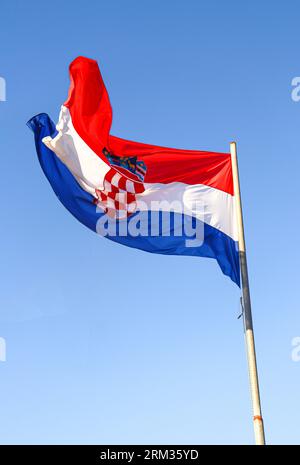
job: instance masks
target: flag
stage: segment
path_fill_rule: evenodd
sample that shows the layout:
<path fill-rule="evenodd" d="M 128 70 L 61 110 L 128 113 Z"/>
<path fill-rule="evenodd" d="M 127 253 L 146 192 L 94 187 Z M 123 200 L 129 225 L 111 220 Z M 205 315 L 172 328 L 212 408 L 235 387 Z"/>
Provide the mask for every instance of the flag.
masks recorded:
<path fill-rule="evenodd" d="M 215 258 L 224 273 L 240 286 L 240 278 L 231 158 L 229 153 L 174 149 L 130 141 L 111 135 L 112 111 L 108 94 L 96 61 L 83 57 L 78 57 L 70 65 L 71 82 L 67 101 L 62 105 L 57 126 L 46 113 L 35 115 L 27 124 L 34 132 L 36 148 L 40 164 L 55 193 L 61 202 L 81 223 L 109 239 L 124 245 L 153 253 Z"/>

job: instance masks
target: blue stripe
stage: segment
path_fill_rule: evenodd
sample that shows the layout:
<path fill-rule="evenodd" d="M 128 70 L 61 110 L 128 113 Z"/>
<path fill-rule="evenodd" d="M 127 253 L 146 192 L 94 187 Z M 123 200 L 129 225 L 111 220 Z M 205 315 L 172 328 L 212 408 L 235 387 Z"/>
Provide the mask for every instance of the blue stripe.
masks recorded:
<path fill-rule="evenodd" d="M 104 214 L 99 212 L 93 202 L 93 197 L 82 189 L 66 166 L 61 162 L 57 156 L 42 143 L 42 138 L 48 136 L 54 137 L 57 133 L 55 126 L 47 114 L 42 113 L 32 118 L 27 124 L 34 132 L 36 147 L 40 164 L 55 193 L 63 205 L 82 223 L 94 231 L 97 231 L 97 222 Z M 149 235 L 142 235 L 135 237 L 129 235 L 123 236 L 107 236 L 109 239 L 127 246 L 153 253 L 207 257 L 216 259 L 224 274 L 228 276 L 240 287 L 240 280 L 239 260 L 236 242 L 227 235 L 204 223 L 204 241 L 202 245 L 197 247 L 186 247 L 186 240 L 192 238 L 184 234 L 180 236 L 171 235 L 167 236 L 150 236 L 150 216 L 149 217 L 148 225 Z M 171 213 L 171 225 L 176 224 L 176 214 Z M 150 215 L 150 212 L 144 212 L 143 214 L 139 213 L 139 218 L 147 219 L 145 215 Z M 200 222 L 193 218 L 193 222 Z M 127 220 L 131 221 L 132 217 Z"/>

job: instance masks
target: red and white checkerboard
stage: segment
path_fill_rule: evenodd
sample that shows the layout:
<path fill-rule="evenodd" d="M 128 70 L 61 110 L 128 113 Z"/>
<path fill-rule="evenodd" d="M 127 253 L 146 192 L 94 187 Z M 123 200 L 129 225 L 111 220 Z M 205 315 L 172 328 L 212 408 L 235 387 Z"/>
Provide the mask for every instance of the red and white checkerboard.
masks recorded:
<path fill-rule="evenodd" d="M 143 183 L 131 180 L 114 169 L 112 167 L 106 175 L 104 181 L 104 186 L 103 190 L 96 190 L 97 199 L 95 201 L 98 207 L 102 208 L 109 217 L 117 219 L 126 218 L 136 211 L 136 195 L 143 193 L 145 189 Z"/>

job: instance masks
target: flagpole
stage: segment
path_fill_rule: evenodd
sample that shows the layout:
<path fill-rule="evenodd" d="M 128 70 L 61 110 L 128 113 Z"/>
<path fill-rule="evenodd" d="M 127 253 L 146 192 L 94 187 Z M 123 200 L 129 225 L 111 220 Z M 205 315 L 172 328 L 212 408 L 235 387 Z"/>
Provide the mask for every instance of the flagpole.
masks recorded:
<path fill-rule="evenodd" d="M 241 277 L 243 304 L 243 316 L 246 348 L 248 364 L 249 377 L 253 414 L 255 441 L 256 445 L 265 445 L 265 440 L 264 427 L 261 409 L 258 375 L 256 357 L 254 335 L 252 316 L 250 295 L 246 251 L 243 218 L 238 167 L 236 143 L 232 142 L 230 146 L 232 165 L 234 188 L 238 233 L 239 255 L 241 273 Z"/>

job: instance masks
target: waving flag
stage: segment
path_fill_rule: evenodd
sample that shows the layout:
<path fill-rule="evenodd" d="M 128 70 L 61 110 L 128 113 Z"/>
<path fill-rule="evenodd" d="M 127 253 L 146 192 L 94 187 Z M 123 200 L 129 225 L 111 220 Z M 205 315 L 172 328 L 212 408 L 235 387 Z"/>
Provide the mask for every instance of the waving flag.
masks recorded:
<path fill-rule="evenodd" d="M 112 111 L 108 95 L 96 61 L 79 56 L 70 65 L 71 84 L 67 101 L 62 105 L 59 120 L 56 127 L 47 114 L 39 114 L 28 121 L 28 126 L 33 130 L 40 164 L 54 191 L 65 207 L 81 222 L 93 230 L 116 242 L 153 253 L 209 257 L 217 260 L 224 274 L 228 275 L 239 286 L 240 280 L 231 157 L 230 153 L 223 153 L 172 149 L 125 140 L 111 135 Z"/>

